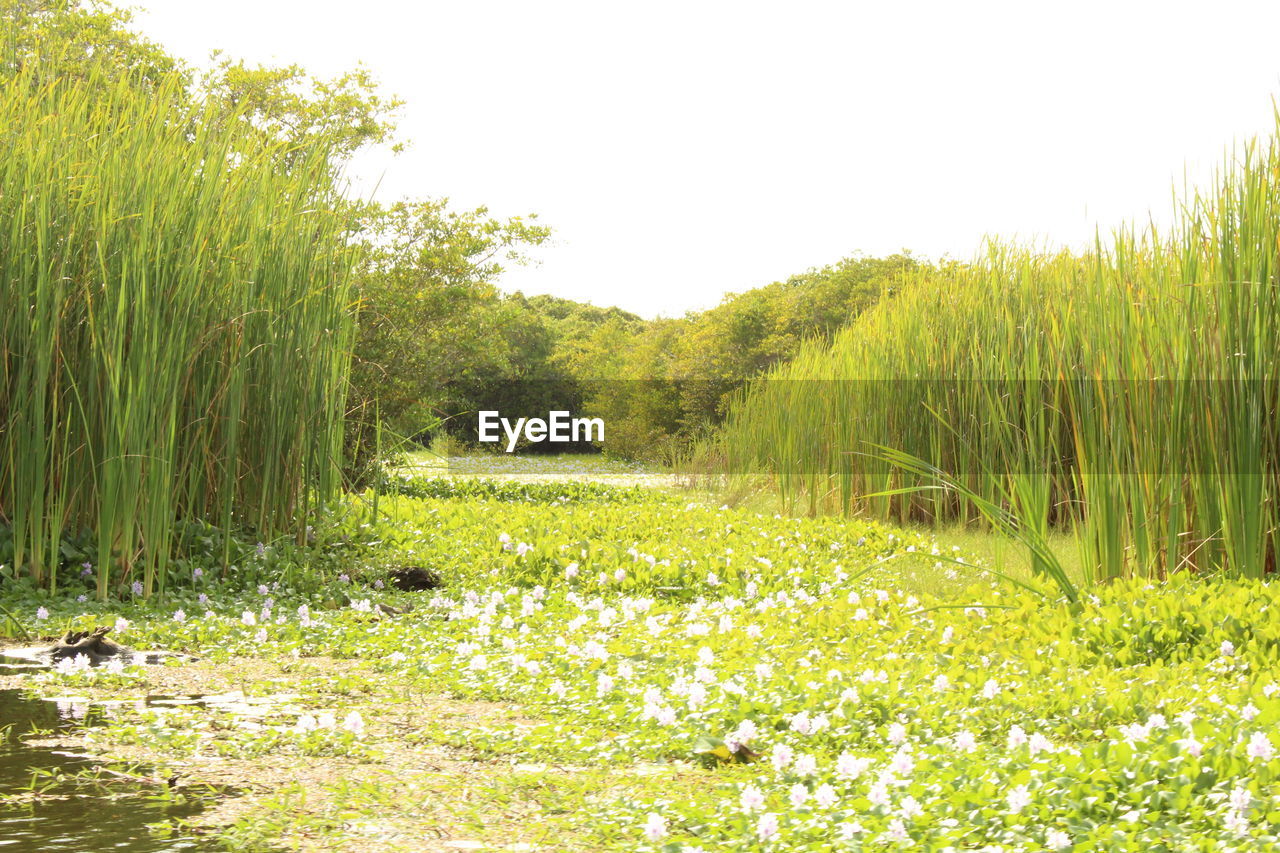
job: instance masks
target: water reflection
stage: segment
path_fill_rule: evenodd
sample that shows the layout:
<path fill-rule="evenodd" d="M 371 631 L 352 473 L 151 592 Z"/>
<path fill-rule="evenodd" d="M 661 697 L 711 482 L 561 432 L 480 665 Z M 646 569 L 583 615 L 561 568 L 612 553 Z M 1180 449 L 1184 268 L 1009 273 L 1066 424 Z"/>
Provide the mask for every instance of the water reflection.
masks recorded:
<path fill-rule="evenodd" d="M 91 770 L 101 762 L 46 747 L 24 745 L 20 737 L 31 733 L 93 723 L 102 710 L 85 701 L 69 697 L 52 701 L 29 698 L 17 690 L 0 690 L 0 789 L 0 853 L 95 853 L 109 849 L 143 853 L 210 850 L 208 844 L 195 840 L 156 837 L 145 825 L 198 813 L 199 804 L 165 802 L 147 796 L 147 791 L 113 785 L 109 793 L 66 782 L 54 782 L 37 798 L 26 795 L 40 770 L 69 774 Z"/>

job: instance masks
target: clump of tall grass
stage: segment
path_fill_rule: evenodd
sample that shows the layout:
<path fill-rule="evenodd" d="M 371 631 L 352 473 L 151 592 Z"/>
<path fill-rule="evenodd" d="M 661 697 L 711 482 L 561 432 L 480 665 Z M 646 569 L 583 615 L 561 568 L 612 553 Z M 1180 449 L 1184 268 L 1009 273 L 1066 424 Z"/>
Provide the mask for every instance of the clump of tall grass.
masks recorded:
<path fill-rule="evenodd" d="M 148 595 L 164 586 L 176 519 L 190 517 L 257 532 L 260 538 L 304 531 L 307 519 L 336 486 L 344 384 L 351 337 L 348 284 L 349 249 L 337 212 L 334 170 L 323 147 L 288 149 L 265 138 L 244 119 L 192 103 L 179 78 L 142 78 L 91 66 L 81 74 L 42 75 L 38 63 L 6 80 L 0 95 L 0 523 L 11 527 L 15 569 L 51 589 L 58 585 L 59 545 L 66 533 L 91 530 L 96 538 L 96 591 L 104 598 L 112 584 L 140 582 Z"/>
<path fill-rule="evenodd" d="M 1214 568 L 1254 577 L 1273 571 L 1280 538 L 1280 359 L 1280 144 L 1273 138 L 1249 144 L 1222 169 L 1209 191 L 1188 196 L 1169 232 L 1123 230 L 1085 254 L 1049 254 L 993 243 L 978 262 L 921 274 L 825 346 L 816 343 L 748 389 L 732 409 L 721 449 L 735 473 L 768 471 L 788 501 L 814 511 L 863 513 L 905 521 L 951 522 L 977 519 L 985 506 L 1000 508 L 1028 542 L 1042 542 L 1051 525 L 1070 526 L 1079 532 L 1088 581 Z"/>

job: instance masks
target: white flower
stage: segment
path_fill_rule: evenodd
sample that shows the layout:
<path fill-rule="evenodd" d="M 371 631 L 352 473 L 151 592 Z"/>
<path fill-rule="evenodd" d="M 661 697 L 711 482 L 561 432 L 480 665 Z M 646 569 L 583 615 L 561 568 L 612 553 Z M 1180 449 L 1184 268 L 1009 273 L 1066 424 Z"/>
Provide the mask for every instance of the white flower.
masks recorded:
<path fill-rule="evenodd" d="M 484 671 L 487 667 L 487 659 L 485 655 L 481 654 L 477 654 L 470 659 L 468 666 L 468 668 L 473 671 Z"/>
<path fill-rule="evenodd" d="M 655 813 L 649 813 L 647 817 L 644 829 L 645 838 L 650 841 L 658 841 L 667 835 L 667 821 L 662 815 Z"/>
<path fill-rule="evenodd" d="M 920 815 L 924 812 L 923 808 L 919 801 L 909 795 L 904 797 L 899 806 L 899 813 L 903 819 L 909 820 Z"/>
<path fill-rule="evenodd" d="M 1249 829 L 1249 822 L 1246 816 L 1240 812 L 1232 810 L 1228 812 L 1224 818 L 1224 827 L 1229 831 L 1239 835 L 1244 835 L 1248 833 Z"/>
<path fill-rule="evenodd" d="M 967 730 L 963 730 L 955 735 L 952 740 L 955 748 L 965 753 L 971 753 L 976 750 L 977 745 L 975 736 Z"/>
<path fill-rule="evenodd" d="M 1047 832 L 1045 840 L 1046 846 L 1052 850 L 1058 850 L 1069 847 L 1072 843 L 1069 835 L 1061 830 L 1054 829 Z"/>
<path fill-rule="evenodd" d="M 175 622 L 182 623 L 186 621 L 187 616 L 182 609 L 177 609 L 173 615 L 173 619 Z"/>
<path fill-rule="evenodd" d="M 244 625 L 249 626 L 253 626 L 257 624 L 257 620 L 255 615 L 252 611 L 246 610 L 242 612 L 241 620 Z"/>
<path fill-rule="evenodd" d="M 793 807 L 802 807 L 809 797 L 809 791 L 806 785 L 802 783 L 795 783 L 791 788 L 789 792 L 789 801 Z"/>
<path fill-rule="evenodd" d="M 949 689 L 950 685 L 949 678 L 945 675 L 939 675 L 935 677 L 931 688 L 936 692 L 943 692 Z"/>
<path fill-rule="evenodd" d="M 1144 742 L 1148 739 L 1150 732 L 1148 728 L 1141 724 L 1134 723 L 1126 725 L 1120 726 L 1120 730 L 1126 741 L 1131 744 Z"/>
<path fill-rule="evenodd" d="M 1221 656 L 1226 657 L 1234 656 L 1235 652 L 1234 644 L 1230 641 L 1224 640 L 1221 645 L 1219 651 Z"/>
<path fill-rule="evenodd" d="M 791 763 L 794 757 L 794 752 L 789 746 L 783 743 L 776 743 L 773 748 L 771 754 L 771 758 L 772 764 L 776 771 L 780 772 L 788 767 Z"/>
<path fill-rule="evenodd" d="M 814 793 L 814 800 L 822 809 L 831 809 L 838 801 L 838 796 L 833 787 L 829 784 L 824 783 L 818 787 Z"/>
<path fill-rule="evenodd" d="M 1026 744 L 1028 740 L 1025 732 L 1021 726 L 1013 725 L 1010 729 L 1007 738 L 1007 747 L 1010 749 L 1016 749 Z"/>
<path fill-rule="evenodd" d="M 887 736 L 889 743 L 896 746 L 904 742 L 906 738 L 906 729 L 904 725 L 898 722 L 892 722 L 889 727 Z"/>
<path fill-rule="evenodd" d="M 814 775 L 817 770 L 817 759 L 812 755 L 808 754 L 804 754 L 797 757 L 794 763 L 792 770 L 797 776 L 806 777 Z"/>
<path fill-rule="evenodd" d="M 1198 757 L 1202 754 L 1203 744 L 1196 740 L 1193 735 L 1188 735 L 1188 737 L 1175 741 L 1180 747 L 1193 757 Z"/>
<path fill-rule="evenodd" d="M 1229 802 L 1231 807 L 1239 811 L 1246 811 L 1252 803 L 1252 796 L 1247 787 L 1243 785 L 1238 785 L 1232 789 L 1229 798 Z"/>
<path fill-rule="evenodd" d="M 354 735 L 359 736 L 363 734 L 365 729 L 365 724 L 360 714 L 355 711 L 351 711 L 344 719 L 343 724 L 343 728 Z"/>
<path fill-rule="evenodd" d="M 1019 785 L 1014 787 L 1007 793 L 1006 798 L 1009 813 L 1016 814 L 1030 804 L 1031 798 L 1026 785 Z"/>
<path fill-rule="evenodd" d="M 1043 751 L 1053 752 L 1054 748 L 1051 742 L 1042 734 L 1037 732 L 1032 735 L 1028 742 L 1028 748 L 1031 756 Z"/>
<path fill-rule="evenodd" d="M 983 698 L 990 700 L 1000 693 L 1001 689 L 998 683 L 992 679 L 988 679 L 984 684 L 982 691 Z"/>
<path fill-rule="evenodd" d="M 861 775 L 871 763 L 870 759 L 858 757 L 848 752 L 843 752 L 836 761 L 836 773 L 840 778 L 855 779 Z"/>

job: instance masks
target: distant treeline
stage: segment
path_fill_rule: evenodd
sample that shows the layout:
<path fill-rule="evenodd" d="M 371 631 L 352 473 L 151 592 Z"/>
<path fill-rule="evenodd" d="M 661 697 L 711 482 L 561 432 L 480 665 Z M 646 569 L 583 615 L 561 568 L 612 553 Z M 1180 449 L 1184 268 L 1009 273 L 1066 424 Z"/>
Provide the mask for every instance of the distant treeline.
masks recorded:
<path fill-rule="evenodd" d="M 365 293 L 384 293 L 389 307 L 379 309 L 371 298 L 366 310 L 388 317 L 386 327 L 362 322 L 362 349 L 358 351 L 357 382 L 363 376 L 388 428 L 426 440 L 445 433 L 467 443 L 475 441 L 475 411 L 486 409 L 533 417 L 557 408 L 604 418 L 608 428 L 605 451 L 632 458 L 665 456 L 724 419 L 729 397 L 749 379 L 791 358 L 806 341 L 827 340 L 923 266 L 906 253 L 882 258 L 854 257 L 726 298 L 716 308 L 671 319 L 646 320 L 629 312 L 547 296 L 502 295 L 489 280 L 499 269 L 480 270 L 467 288 L 452 287 L 424 267 L 417 287 L 437 296 L 424 299 L 384 285 L 388 279 L 413 279 L 414 257 L 372 272 Z M 490 222 L 487 234 L 504 235 L 504 249 L 540 241 L 543 234 L 519 230 L 519 224 Z M 421 312 L 413 323 L 393 316 L 407 305 Z M 454 237 L 475 248 L 485 243 L 459 231 Z M 380 349 L 375 345 L 382 336 L 396 339 L 396 346 Z M 529 449 L 586 449 L 543 444 Z M 484 219 L 482 212 L 471 224 L 477 227 Z"/>

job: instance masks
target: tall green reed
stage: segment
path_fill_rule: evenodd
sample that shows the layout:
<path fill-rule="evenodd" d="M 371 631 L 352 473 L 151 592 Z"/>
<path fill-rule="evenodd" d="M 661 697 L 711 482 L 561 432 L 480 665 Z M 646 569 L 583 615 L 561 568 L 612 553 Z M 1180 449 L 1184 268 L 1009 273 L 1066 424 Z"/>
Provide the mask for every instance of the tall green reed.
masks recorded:
<path fill-rule="evenodd" d="M 1280 147 L 1273 138 L 1250 144 L 1225 165 L 1207 192 L 1188 196 L 1168 233 L 1123 229 L 1082 254 L 1050 254 L 993 242 L 976 263 L 920 273 L 827 345 L 815 344 L 744 391 L 732 409 L 720 449 L 731 472 L 769 472 L 788 501 L 815 510 L 869 514 L 901 521 L 948 522 L 982 519 L 989 505 L 1009 511 L 1032 541 L 1042 541 L 1051 526 L 1073 527 L 1079 534 L 1087 583 L 1131 575 L 1159 577 L 1172 571 L 1218 569 L 1253 577 L 1274 570 L 1280 526 L 1276 500 L 1280 477 L 1280 269 Z M 1033 556 L 1033 565 L 1051 577 L 1055 568 Z M 896 450 L 898 457 L 867 451 L 876 446 Z M 945 472 L 949 488 L 929 488 Z"/>
<path fill-rule="evenodd" d="M 347 275 L 351 253 L 337 211 L 336 175 L 324 148 L 289 149 L 265 138 L 244 119 L 192 103 L 179 79 L 146 80 L 92 66 L 82 75 L 45 76 L 34 66 L 8 81 L 0 97 L 0 518 L 12 531 L 15 568 L 51 590 L 58 587 L 59 546 L 67 534 L 90 530 L 96 542 L 95 573 L 100 598 L 116 584 L 140 581 L 146 596 L 164 589 L 178 519 L 200 518 L 267 537 L 303 531 L 309 518 L 337 488 L 345 378 L 352 331 Z"/>

